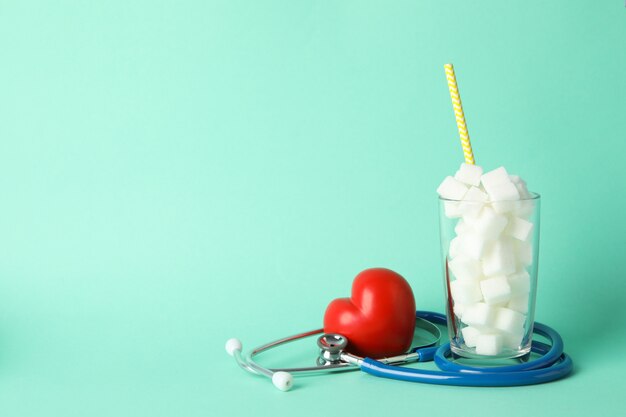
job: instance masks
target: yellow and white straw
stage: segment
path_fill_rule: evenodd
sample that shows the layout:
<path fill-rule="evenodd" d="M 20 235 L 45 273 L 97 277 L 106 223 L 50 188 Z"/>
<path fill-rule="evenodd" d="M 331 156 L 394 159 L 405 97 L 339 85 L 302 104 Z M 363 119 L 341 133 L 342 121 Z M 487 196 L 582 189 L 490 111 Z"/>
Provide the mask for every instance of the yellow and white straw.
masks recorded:
<path fill-rule="evenodd" d="M 444 67 L 454 111 L 457 125 L 460 137 L 466 164 L 475 164 L 473 153 L 467 128 L 461 101 L 459 93 L 453 66 L 452 64 L 445 64 Z"/>

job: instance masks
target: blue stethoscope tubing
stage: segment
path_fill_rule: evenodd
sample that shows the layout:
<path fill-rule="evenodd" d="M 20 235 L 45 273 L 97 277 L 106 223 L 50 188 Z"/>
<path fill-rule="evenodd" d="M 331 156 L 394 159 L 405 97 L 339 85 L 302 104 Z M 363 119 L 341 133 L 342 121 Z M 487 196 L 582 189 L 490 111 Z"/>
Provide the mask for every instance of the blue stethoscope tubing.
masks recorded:
<path fill-rule="evenodd" d="M 530 385 L 544 383 L 560 379 L 568 375 L 573 370 L 573 363 L 571 359 L 563 350 L 563 341 L 559 334 L 548 326 L 535 322 L 534 327 L 534 332 L 550 340 L 550 345 L 536 341 L 532 342 L 531 351 L 542 356 L 530 361 L 514 365 L 497 367 L 473 367 L 459 364 L 448 359 L 451 355 L 449 343 L 439 346 L 423 348 L 415 351 L 419 354 L 419 362 L 433 361 L 440 370 L 434 371 L 388 365 L 370 358 L 364 358 L 360 366 L 362 371 L 375 376 L 405 381 L 444 385 L 469 386 L 513 386 Z M 446 316 L 440 313 L 425 311 L 417 311 L 415 316 L 437 324 L 446 325 Z"/>

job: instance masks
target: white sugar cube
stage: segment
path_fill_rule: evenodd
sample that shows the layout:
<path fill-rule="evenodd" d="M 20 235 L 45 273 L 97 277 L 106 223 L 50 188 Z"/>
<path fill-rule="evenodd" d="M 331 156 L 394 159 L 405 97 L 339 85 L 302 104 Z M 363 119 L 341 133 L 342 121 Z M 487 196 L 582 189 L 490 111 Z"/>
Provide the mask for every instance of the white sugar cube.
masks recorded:
<path fill-rule="evenodd" d="M 497 308 L 481 302 L 467 306 L 462 317 L 462 322 L 468 325 L 480 328 L 486 328 L 493 327 L 496 318 Z"/>
<path fill-rule="evenodd" d="M 532 264 L 533 260 L 532 247 L 531 243 L 528 241 L 524 241 L 515 240 L 514 239 L 512 243 L 516 259 L 520 270 L 521 269 Z"/>
<path fill-rule="evenodd" d="M 496 316 L 494 327 L 506 333 L 514 334 L 520 332 L 523 328 L 526 316 L 515 310 L 503 307 L 498 309 Z"/>
<path fill-rule="evenodd" d="M 460 254 L 461 237 L 457 236 L 450 241 L 449 250 L 449 255 L 451 258 L 455 258 Z"/>
<path fill-rule="evenodd" d="M 531 195 L 527 188 L 526 182 L 518 176 L 516 175 L 509 175 L 510 180 L 512 181 L 518 190 L 521 199 L 527 199 L 531 197 Z"/>
<path fill-rule="evenodd" d="M 464 201 L 487 202 L 489 200 L 489 196 L 479 188 L 474 186 L 471 186 L 463 198 Z"/>
<path fill-rule="evenodd" d="M 505 213 L 516 209 L 518 204 L 517 200 L 520 198 L 519 191 L 509 177 L 506 170 L 502 167 L 482 175 L 481 181 L 491 200 L 494 210 L 499 213 Z"/>
<path fill-rule="evenodd" d="M 529 295 L 527 293 L 526 295 L 516 296 L 511 298 L 507 305 L 507 308 L 511 309 L 523 314 L 528 314 Z"/>
<path fill-rule="evenodd" d="M 491 205 L 496 213 L 500 214 L 504 214 L 512 212 L 516 212 L 521 202 L 519 199 L 514 201 L 492 201 Z"/>
<path fill-rule="evenodd" d="M 449 218 L 458 218 L 462 217 L 463 213 L 464 213 L 461 208 L 460 202 L 454 201 L 444 201 L 444 212 L 446 217 Z"/>
<path fill-rule="evenodd" d="M 461 200 L 464 196 L 467 191 L 468 191 L 468 187 L 459 181 L 450 176 L 447 176 L 437 189 L 437 193 L 442 197 L 446 199 L 455 200 Z"/>
<path fill-rule="evenodd" d="M 515 216 L 525 219 L 529 219 L 534 211 L 535 204 L 535 200 L 522 200 L 517 202 L 517 206 L 514 211 Z"/>
<path fill-rule="evenodd" d="M 496 169 L 486 173 L 482 175 L 481 180 L 482 184 L 488 192 L 489 188 L 496 185 L 504 183 L 510 183 L 511 181 L 507 172 L 504 167 L 500 167 Z"/>
<path fill-rule="evenodd" d="M 458 222 L 454 229 L 456 234 L 458 235 L 462 235 L 466 233 L 471 231 L 473 229 L 462 219 L 458 221 Z"/>
<path fill-rule="evenodd" d="M 508 239 L 499 239 L 494 243 L 486 254 L 482 261 L 483 272 L 485 276 L 508 275 L 514 273 L 516 269 L 516 265 L 512 242 Z"/>
<path fill-rule="evenodd" d="M 465 255 L 470 258 L 477 260 L 481 259 L 486 251 L 491 245 L 491 241 L 486 240 L 484 237 L 476 233 L 467 233 L 457 238 L 461 239 L 460 240 L 458 248 L 459 254 Z"/>
<path fill-rule="evenodd" d="M 533 229 L 533 224 L 530 222 L 521 218 L 513 216 L 508 222 L 507 226 L 504 231 L 505 234 L 513 237 L 519 240 L 524 241 L 528 240 L 529 235 Z"/>
<path fill-rule="evenodd" d="M 459 208 L 463 215 L 474 217 L 478 216 L 483 207 L 485 202 L 488 201 L 488 195 L 476 187 L 471 187 L 467 192 L 463 198 L 463 201 L 459 203 Z"/>
<path fill-rule="evenodd" d="M 464 342 L 467 347 L 475 347 L 477 338 L 481 333 L 479 329 L 469 326 L 468 326 L 461 329 L 462 337 L 463 335 Z"/>
<path fill-rule="evenodd" d="M 483 297 L 486 303 L 491 305 L 501 303 L 505 303 L 509 301 L 511 294 L 511 287 L 510 287 L 506 276 L 498 276 L 480 281 L 480 286 Z"/>
<path fill-rule="evenodd" d="M 506 216 L 500 215 L 494 212 L 494 210 L 489 207 L 484 207 L 479 216 L 475 219 L 465 218 L 466 222 L 479 234 L 483 236 L 487 239 L 494 240 L 498 238 L 505 228 L 508 222 Z"/>
<path fill-rule="evenodd" d="M 508 334 L 503 335 L 503 346 L 511 349 L 515 350 L 519 349 L 522 343 L 524 335 L 524 330 L 523 328 L 516 333 Z"/>
<path fill-rule="evenodd" d="M 511 182 L 507 182 L 489 186 L 485 188 L 489 196 L 491 201 L 508 201 L 519 200 L 520 196 L 518 191 L 515 185 Z"/>
<path fill-rule="evenodd" d="M 476 260 L 463 255 L 460 255 L 448 262 L 448 266 L 449 270 L 453 273 L 456 278 L 460 280 L 475 280 L 479 279 L 482 275 L 482 270 L 480 262 Z"/>
<path fill-rule="evenodd" d="M 502 350 L 503 344 L 503 337 L 499 334 L 481 334 L 476 337 L 476 353 L 481 355 L 485 355 L 492 356 L 499 354 Z"/>
<path fill-rule="evenodd" d="M 508 303 L 509 300 L 506 301 L 497 303 L 488 304 L 491 305 L 493 307 L 506 307 Z"/>
<path fill-rule="evenodd" d="M 466 305 L 455 301 L 454 303 L 453 310 L 454 313 L 457 317 L 462 318 L 464 312 L 467 306 Z"/>
<path fill-rule="evenodd" d="M 529 294 L 530 290 L 530 275 L 526 270 L 522 270 L 507 277 L 508 282 L 511 289 L 511 297 L 514 297 Z"/>
<path fill-rule="evenodd" d="M 475 303 L 482 300 L 482 295 L 478 281 L 466 281 L 456 280 L 451 282 L 450 283 L 450 288 L 451 294 L 455 304 L 457 303 L 462 304 L 470 304 Z"/>
<path fill-rule="evenodd" d="M 480 183 L 483 170 L 480 166 L 474 165 L 472 164 L 462 163 L 459 169 L 455 175 L 455 179 L 469 185 L 478 186 Z"/>

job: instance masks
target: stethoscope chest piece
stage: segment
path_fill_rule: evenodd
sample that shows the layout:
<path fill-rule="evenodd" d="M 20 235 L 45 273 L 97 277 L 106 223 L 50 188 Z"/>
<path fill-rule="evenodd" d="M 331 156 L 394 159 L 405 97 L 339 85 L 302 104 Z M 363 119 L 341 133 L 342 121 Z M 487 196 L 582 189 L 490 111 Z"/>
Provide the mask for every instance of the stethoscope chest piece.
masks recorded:
<path fill-rule="evenodd" d="M 327 366 L 342 363 L 341 355 L 348 344 L 347 338 L 338 334 L 324 334 L 317 339 L 317 344 L 320 349 L 320 353 L 317 359 L 317 366 Z"/>

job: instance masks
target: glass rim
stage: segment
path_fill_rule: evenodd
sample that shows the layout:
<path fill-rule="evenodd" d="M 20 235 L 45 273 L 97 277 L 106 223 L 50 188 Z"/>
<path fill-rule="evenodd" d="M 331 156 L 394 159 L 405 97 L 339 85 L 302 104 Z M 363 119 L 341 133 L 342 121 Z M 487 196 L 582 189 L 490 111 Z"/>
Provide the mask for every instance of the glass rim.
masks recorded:
<path fill-rule="evenodd" d="M 539 200 L 542 196 L 538 193 L 534 192 L 529 192 L 531 197 L 517 199 L 515 200 L 499 200 L 494 202 L 505 202 L 524 201 L 528 201 Z M 480 201 L 450 199 L 439 196 L 438 197 L 440 201 L 453 202 L 479 203 L 484 203 Z M 491 201 L 492 203 L 495 201 Z"/>

